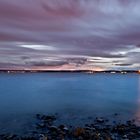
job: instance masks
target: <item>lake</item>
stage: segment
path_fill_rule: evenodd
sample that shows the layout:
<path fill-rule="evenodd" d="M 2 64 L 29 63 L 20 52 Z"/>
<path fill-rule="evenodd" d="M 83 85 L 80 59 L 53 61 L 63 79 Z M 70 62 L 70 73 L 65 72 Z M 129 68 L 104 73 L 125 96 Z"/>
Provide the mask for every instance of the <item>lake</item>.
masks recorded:
<path fill-rule="evenodd" d="M 74 73 L 36 73 L 14 74 L 8 74 L 0 74 L 0 133 L 11 132 L 21 133 L 25 133 L 29 131 L 29 129 L 34 127 L 32 122 L 35 121 L 35 114 L 39 113 L 48 114 L 52 114 L 57 113 L 60 117 L 60 122 L 63 122 L 73 124 L 79 124 L 86 123 L 89 117 L 103 116 L 107 117 L 112 118 L 114 113 L 119 113 L 119 120 L 125 120 L 135 118 L 139 123 L 140 117 L 140 75 L 136 74 L 96 74 Z"/>

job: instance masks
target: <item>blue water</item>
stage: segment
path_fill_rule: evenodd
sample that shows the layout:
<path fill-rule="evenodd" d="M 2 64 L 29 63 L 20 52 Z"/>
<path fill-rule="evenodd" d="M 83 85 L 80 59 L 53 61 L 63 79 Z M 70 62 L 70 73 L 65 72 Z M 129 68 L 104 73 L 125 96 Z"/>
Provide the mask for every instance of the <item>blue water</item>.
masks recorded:
<path fill-rule="evenodd" d="M 97 74 L 71 73 L 28 73 L 24 74 L 0 74 L 0 132 L 19 132 L 28 131 L 28 129 L 33 127 L 32 121 L 34 121 L 34 117 L 36 113 L 42 113 L 49 114 L 58 113 L 63 121 L 72 123 L 76 123 L 81 120 L 86 123 L 86 117 L 107 116 L 112 117 L 112 114 L 116 113 L 116 112 L 120 114 L 120 119 L 137 118 L 139 121 L 140 113 L 140 106 L 139 102 L 140 94 L 139 88 L 140 84 L 140 75 L 136 74 L 128 74 L 124 75 L 120 74 Z"/>

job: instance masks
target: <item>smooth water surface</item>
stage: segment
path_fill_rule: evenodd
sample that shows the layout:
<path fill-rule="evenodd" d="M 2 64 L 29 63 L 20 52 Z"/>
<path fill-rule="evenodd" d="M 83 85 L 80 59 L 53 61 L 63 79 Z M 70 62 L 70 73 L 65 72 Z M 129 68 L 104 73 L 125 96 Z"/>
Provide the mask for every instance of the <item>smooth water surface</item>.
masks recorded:
<path fill-rule="evenodd" d="M 121 114 L 121 118 L 135 118 L 139 119 L 140 113 L 140 103 L 139 105 L 140 93 L 139 89 L 140 81 L 140 76 L 137 74 L 128 74 L 124 75 L 120 74 L 97 74 L 71 73 L 26 73 L 24 74 L 0 74 L 0 132 L 12 132 L 28 131 L 28 127 L 32 127 L 32 119 L 36 113 L 41 113 L 50 114 L 57 113 L 61 115 L 64 120 L 75 123 L 74 121 L 80 120 L 84 121 L 84 118 L 92 116 L 110 116 L 115 113 Z"/>

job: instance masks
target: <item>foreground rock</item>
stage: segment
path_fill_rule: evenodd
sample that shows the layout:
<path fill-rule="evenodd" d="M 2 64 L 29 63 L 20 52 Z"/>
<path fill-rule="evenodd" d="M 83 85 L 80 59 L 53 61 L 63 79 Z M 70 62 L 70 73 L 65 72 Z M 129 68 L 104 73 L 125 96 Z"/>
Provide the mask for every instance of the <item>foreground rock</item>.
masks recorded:
<path fill-rule="evenodd" d="M 57 121 L 57 116 L 53 115 L 52 116 L 48 115 L 44 115 L 38 114 L 36 116 L 37 120 L 36 127 L 36 131 L 26 136 L 20 136 L 12 134 L 6 134 L 0 135 L 0 140 L 134 140 L 139 140 L 140 138 L 140 127 L 136 125 L 134 120 L 130 121 L 128 121 L 125 123 L 116 123 L 111 125 L 109 124 L 108 123 L 109 120 L 101 117 L 95 118 L 95 119 L 92 124 L 87 124 L 83 127 L 78 127 L 66 126 L 65 124 L 57 125 L 55 123 L 56 119 Z"/>

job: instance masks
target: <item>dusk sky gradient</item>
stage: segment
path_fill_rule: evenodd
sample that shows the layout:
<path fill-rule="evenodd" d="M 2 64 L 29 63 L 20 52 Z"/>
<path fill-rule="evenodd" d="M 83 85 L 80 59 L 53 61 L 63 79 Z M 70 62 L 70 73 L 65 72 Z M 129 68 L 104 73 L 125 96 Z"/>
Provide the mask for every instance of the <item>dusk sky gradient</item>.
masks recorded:
<path fill-rule="evenodd" d="M 11 69 L 56 69 L 60 70 L 65 69 L 91 69 L 96 70 L 117 69 L 133 69 L 137 70 L 140 69 L 140 0 L 0 0 L 0 69 L 6 68 Z"/>

